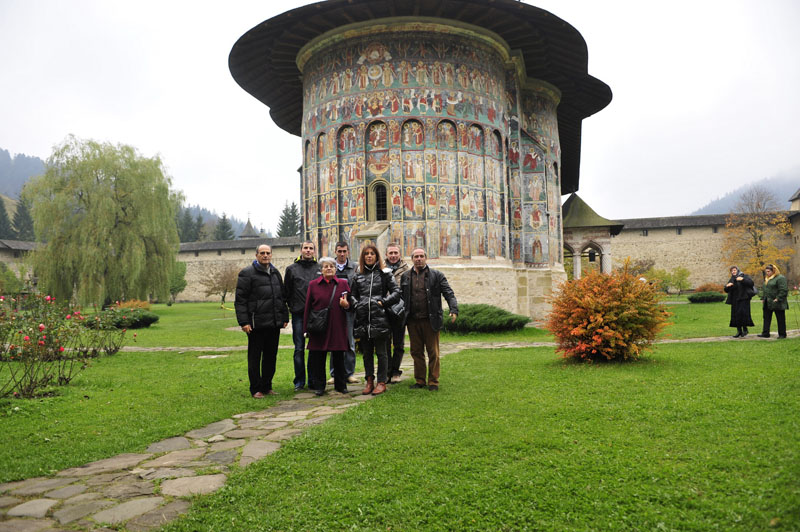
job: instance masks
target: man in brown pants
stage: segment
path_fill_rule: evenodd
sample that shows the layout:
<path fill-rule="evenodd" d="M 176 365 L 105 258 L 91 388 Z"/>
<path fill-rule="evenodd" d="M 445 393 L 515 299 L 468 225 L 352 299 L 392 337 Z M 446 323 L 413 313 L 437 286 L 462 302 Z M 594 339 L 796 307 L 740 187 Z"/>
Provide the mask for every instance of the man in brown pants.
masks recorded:
<path fill-rule="evenodd" d="M 405 307 L 405 314 L 410 342 L 410 351 L 414 364 L 415 383 L 410 388 L 421 389 L 426 387 L 431 391 L 437 391 L 439 386 L 439 332 L 443 325 L 442 296 L 447 301 L 452 321 L 456 319 L 458 312 L 457 300 L 444 274 L 427 266 L 427 257 L 424 248 L 415 248 L 412 253 L 413 268 L 402 275 L 401 291 Z M 428 361 L 426 366 L 424 351 L 427 351 Z"/>

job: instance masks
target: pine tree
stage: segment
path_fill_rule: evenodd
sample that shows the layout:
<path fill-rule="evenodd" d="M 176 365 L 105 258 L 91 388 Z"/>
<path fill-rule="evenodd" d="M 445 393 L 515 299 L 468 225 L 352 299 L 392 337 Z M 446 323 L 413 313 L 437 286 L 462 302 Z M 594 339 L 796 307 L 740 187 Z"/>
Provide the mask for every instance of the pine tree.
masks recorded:
<path fill-rule="evenodd" d="M 277 237 L 285 237 L 298 236 L 300 233 L 300 217 L 297 206 L 293 201 L 291 205 L 286 202 L 281 214 L 277 231 Z"/>
<path fill-rule="evenodd" d="M 201 241 L 205 239 L 206 235 L 204 228 L 205 223 L 201 214 L 199 212 L 194 222 L 194 226 L 192 234 L 194 241 Z"/>
<path fill-rule="evenodd" d="M 24 241 L 32 241 L 35 239 L 33 222 L 30 212 L 28 202 L 22 199 L 17 203 L 17 207 L 13 219 L 13 224 L 17 239 Z"/>
<path fill-rule="evenodd" d="M 234 234 L 231 223 L 227 218 L 226 214 L 224 212 L 222 216 L 217 222 L 215 226 L 214 233 L 214 239 L 218 241 L 225 240 L 231 240 L 234 238 Z"/>
<path fill-rule="evenodd" d="M 183 209 L 180 217 L 177 223 L 180 240 L 182 242 L 192 242 L 196 240 L 195 236 L 195 225 L 190 212 L 188 209 Z"/>
<path fill-rule="evenodd" d="M 16 239 L 16 234 L 13 228 L 6 209 L 4 200 L 0 197 L 0 239 L 9 239 L 11 240 Z"/>

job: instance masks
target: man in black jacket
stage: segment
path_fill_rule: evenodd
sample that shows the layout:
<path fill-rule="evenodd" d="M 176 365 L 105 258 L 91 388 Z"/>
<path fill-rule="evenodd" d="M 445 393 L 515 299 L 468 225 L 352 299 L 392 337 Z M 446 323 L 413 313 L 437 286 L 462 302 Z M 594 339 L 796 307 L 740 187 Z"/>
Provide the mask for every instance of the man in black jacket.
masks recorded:
<path fill-rule="evenodd" d="M 413 268 L 402 275 L 401 292 L 405 307 L 405 314 L 410 343 L 410 351 L 414 364 L 415 384 L 410 387 L 419 389 L 427 387 L 430 391 L 437 391 L 439 387 L 439 332 L 443 325 L 442 296 L 447 301 L 452 323 L 456 319 L 458 312 L 457 300 L 444 274 L 427 266 L 427 257 L 424 249 L 418 248 L 412 251 Z M 426 367 L 424 351 L 427 351 L 428 362 Z"/>
<path fill-rule="evenodd" d="M 320 275 L 320 268 L 314 256 L 315 246 L 313 242 L 307 241 L 302 244 L 300 256 L 285 271 L 285 287 L 286 299 L 292 315 L 292 322 L 294 349 L 294 370 L 295 374 L 294 383 L 295 391 L 300 391 L 305 387 L 307 371 L 304 353 L 305 344 L 303 322 L 305 305 L 309 282 L 313 280 Z M 310 375 L 310 368 L 307 373 Z"/>
<path fill-rule="evenodd" d="M 285 328 L 288 322 L 288 311 L 284 298 L 284 285 L 279 272 L 271 263 L 271 246 L 261 244 L 256 250 L 256 261 L 239 272 L 235 296 L 235 308 L 237 320 L 241 328 L 248 336 L 248 372 L 251 395 L 255 398 L 262 398 L 266 395 L 276 395 L 271 386 L 275 371 L 280 329 Z"/>

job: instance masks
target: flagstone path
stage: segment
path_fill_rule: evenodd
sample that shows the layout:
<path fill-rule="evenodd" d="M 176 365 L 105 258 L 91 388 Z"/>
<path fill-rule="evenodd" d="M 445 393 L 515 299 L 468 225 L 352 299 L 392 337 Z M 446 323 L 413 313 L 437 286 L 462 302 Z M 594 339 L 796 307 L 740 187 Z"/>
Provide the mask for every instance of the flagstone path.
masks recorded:
<path fill-rule="evenodd" d="M 246 467 L 278 450 L 282 443 L 342 412 L 374 397 L 360 395 L 360 386 L 354 384 L 350 394 L 329 393 L 321 398 L 306 392 L 296 394 L 265 409 L 243 413 L 150 445 L 144 453 L 127 453 L 61 471 L 53 475 L 0 484 L 0 532 L 29 532 L 65 530 L 110 530 L 122 527 L 130 531 L 145 531 L 158 528 L 188 511 L 192 496 L 212 493 L 224 485 L 232 466 Z M 441 356 L 472 348 L 494 349 L 555 346 L 550 342 L 504 342 L 489 344 L 482 342 L 441 343 Z M 242 351 L 245 347 L 140 348 L 126 347 L 130 351 L 172 351 L 217 352 Z M 663 340 L 658 343 L 742 341 L 727 337 Z M 409 356 L 402 366 L 406 375 L 413 371 Z M 744 341 L 773 341 L 750 335 Z M 800 337 L 800 330 L 792 330 L 788 336 Z M 228 355 L 202 355 L 208 357 Z"/>

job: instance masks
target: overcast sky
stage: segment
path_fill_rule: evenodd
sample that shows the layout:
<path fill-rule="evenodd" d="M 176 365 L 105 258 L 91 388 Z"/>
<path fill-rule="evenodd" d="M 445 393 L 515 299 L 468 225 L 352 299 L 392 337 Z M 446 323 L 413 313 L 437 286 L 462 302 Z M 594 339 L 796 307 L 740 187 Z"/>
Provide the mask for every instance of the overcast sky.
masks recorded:
<path fill-rule="evenodd" d="M 267 108 L 240 88 L 231 77 L 226 62 L 233 43 L 245 32 L 265 19 L 310 1 L 216 1 L 0 0 L 0 148 L 45 158 L 70 132 L 80 137 L 133 145 L 145 156 L 161 155 L 176 188 L 184 192 L 187 202 L 241 218 L 273 232 L 285 201 L 300 201 L 297 170 L 301 162 L 301 141 L 272 124 Z M 572 0 L 544 0 L 531 3 L 561 17 L 581 32 L 589 48 L 589 73 L 610 85 L 615 96 L 608 107 L 584 121 L 579 195 L 608 219 L 687 214 L 740 185 L 800 168 L 800 0 L 675 0 L 667 2 Z"/>

